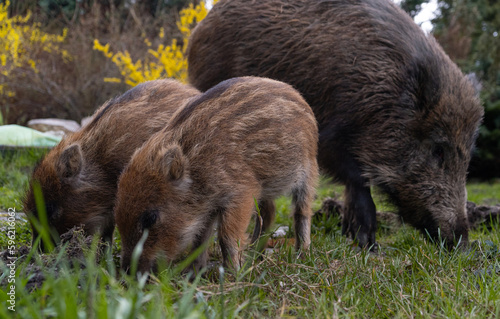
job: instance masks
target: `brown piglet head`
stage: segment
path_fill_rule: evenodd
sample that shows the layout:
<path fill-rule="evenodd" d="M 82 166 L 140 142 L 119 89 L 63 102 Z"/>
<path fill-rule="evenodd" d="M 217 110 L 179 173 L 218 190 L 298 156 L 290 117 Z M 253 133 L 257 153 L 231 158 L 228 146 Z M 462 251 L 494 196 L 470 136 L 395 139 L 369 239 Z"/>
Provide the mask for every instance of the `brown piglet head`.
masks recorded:
<path fill-rule="evenodd" d="M 185 231 L 190 219 L 182 217 L 190 214 L 186 210 L 188 202 L 191 196 L 190 191 L 191 182 L 188 171 L 188 162 L 181 149 L 177 144 L 166 145 L 158 138 L 161 136 L 155 136 L 134 154 L 129 164 L 121 175 L 118 186 L 117 201 L 114 212 L 115 219 L 121 236 L 122 244 L 122 268 L 129 272 L 132 261 L 132 253 L 147 228 L 148 235 L 144 243 L 142 252 L 138 261 L 137 271 L 144 273 L 151 270 L 158 254 L 164 254 L 167 260 L 173 260 L 188 244 L 188 237 Z"/>
<path fill-rule="evenodd" d="M 29 217 L 33 233 L 33 242 L 38 238 L 38 227 L 43 227 L 41 215 L 43 210 L 54 240 L 58 240 L 58 235 L 64 233 L 76 225 L 85 224 L 84 230 L 89 234 L 100 233 L 106 238 L 111 238 L 114 225 L 104 217 L 106 208 L 101 205 L 102 199 L 110 195 L 101 188 L 92 187 L 102 179 L 100 170 L 88 168 L 93 164 L 85 162 L 79 143 L 75 143 L 68 145 L 63 141 L 42 160 L 35 168 L 24 201 L 24 209 Z M 40 242 L 41 251 L 47 251 L 44 242 Z M 34 196 L 42 197 L 37 200 Z M 36 189 L 40 190 L 39 194 Z"/>

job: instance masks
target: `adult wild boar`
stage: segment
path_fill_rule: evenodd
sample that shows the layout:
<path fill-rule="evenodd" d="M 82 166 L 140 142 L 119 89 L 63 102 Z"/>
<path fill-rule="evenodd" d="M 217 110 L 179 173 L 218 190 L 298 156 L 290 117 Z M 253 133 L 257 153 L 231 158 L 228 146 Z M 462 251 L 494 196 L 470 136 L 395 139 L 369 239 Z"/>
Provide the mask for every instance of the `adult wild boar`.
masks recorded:
<path fill-rule="evenodd" d="M 264 76 L 289 83 L 301 92 L 315 113 L 320 131 L 318 161 L 321 168 L 346 185 L 346 205 L 342 229 L 343 233 L 357 238 L 360 246 L 374 246 L 376 228 L 375 207 L 370 191 L 370 185 L 379 186 L 397 206 L 404 220 L 436 239 L 439 233 L 450 247 L 459 239 L 466 243 L 468 235 L 465 186 L 467 169 L 483 110 L 471 85 L 434 39 L 425 35 L 409 16 L 389 0 L 220 0 L 192 33 L 188 50 L 189 80 L 194 86 L 203 91 L 226 78 L 248 75 Z"/>
<path fill-rule="evenodd" d="M 135 150 L 154 134 L 162 129 L 175 111 L 193 97 L 201 93 L 195 89 L 172 80 L 163 80 L 143 83 L 128 91 L 124 94 L 107 102 L 96 111 L 91 122 L 75 133 L 66 137 L 40 161 L 34 170 L 24 204 L 24 211 L 38 219 L 38 213 L 34 197 L 33 184 L 37 183 L 41 186 L 49 225 L 55 229 L 58 234 L 62 234 L 74 226 L 83 224 L 86 232 L 90 234 L 99 233 L 107 240 L 111 240 L 114 227 L 113 209 L 116 194 L 118 177 Z M 33 240 L 39 234 L 33 226 Z"/>
<path fill-rule="evenodd" d="M 195 250 L 210 238 L 214 224 L 218 223 L 218 238 L 225 266 L 238 268 L 241 264 L 240 253 L 246 242 L 246 231 L 258 200 L 263 223 L 257 225 L 253 240 L 257 239 L 261 229 L 268 229 L 274 217 L 274 199 L 280 195 L 290 192 L 293 198 L 296 241 L 296 249 L 308 249 L 310 242 L 311 204 L 313 200 L 319 170 L 316 161 L 318 132 L 313 112 L 298 92 L 285 83 L 263 78 L 245 77 L 224 81 L 191 101 L 175 113 L 165 129 L 155 135 L 135 152 L 119 180 L 115 217 L 122 241 L 122 268 L 129 269 L 133 250 L 147 228 L 149 233 L 138 263 L 138 271 L 144 272 L 150 270 L 158 254 L 164 254 L 168 260 L 174 260 L 183 252 L 189 249 Z M 191 265 L 198 270 L 206 265 L 208 254 L 206 250 Z"/>

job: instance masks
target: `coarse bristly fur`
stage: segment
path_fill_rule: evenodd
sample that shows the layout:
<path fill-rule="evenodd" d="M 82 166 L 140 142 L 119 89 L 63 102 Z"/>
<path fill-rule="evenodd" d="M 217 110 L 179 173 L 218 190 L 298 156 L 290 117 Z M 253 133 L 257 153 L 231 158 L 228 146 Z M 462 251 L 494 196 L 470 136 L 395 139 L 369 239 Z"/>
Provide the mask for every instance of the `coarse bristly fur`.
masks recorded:
<path fill-rule="evenodd" d="M 137 269 L 142 272 L 150 270 L 159 254 L 164 254 L 168 260 L 175 260 L 181 253 L 198 248 L 210 238 L 214 225 L 218 224 L 218 238 L 225 266 L 238 268 L 241 264 L 241 250 L 245 247 L 247 227 L 255 210 L 255 199 L 258 203 L 263 224 L 257 226 L 252 241 L 256 240 L 262 232 L 268 229 L 274 218 L 273 200 L 281 194 L 291 193 L 293 197 L 296 244 L 296 249 L 307 249 L 310 244 L 311 208 L 318 176 L 317 155 L 318 130 L 313 112 L 298 92 L 285 83 L 263 78 L 246 77 L 232 79 L 222 82 L 194 99 L 175 113 L 165 129 L 155 135 L 135 152 L 119 180 L 115 218 L 122 241 L 122 268 L 129 269 L 132 252 L 146 228 L 149 232 Z M 207 265 L 207 250 L 196 259 L 192 266 L 196 271 Z"/>
<path fill-rule="evenodd" d="M 159 80 L 141 84 L 122 95 L 107 102 L 94 113 L 92 121 L 77 132 L 66 137 L 40 161 L 34 170 L 24 202 L 24 211 L 38 219 L 38 213 L 34 197 L 33 186 L 35 182 L 41 186 L 49 225 L 61 234 L 77 225 L 83 224 L 86 232 L 90 234 L 99 233 L 107 240 L 111 240 L 114 227 L 113 208 L 115 201 L 118 177 L 135 150 L 154 134 L 162 129 L 175 111 L 192 97 L 200 93 L 195 89 L 172 80 Z M 33 239 L 37 238 L 38 233 L 33 226 Z"/>
<path fill-rule="evenodd" d="M 327 173 L 346 185 L 346 207 L 343 218 L 343 233 L 356 238 L 361 246 L 375 246 L 376 214 L 369 186 L 379 186 L 397 206 L 403 219 L 434 238 L 442 237 L 451 248 L 458 241 L 467 242 L 468 233 L 465 184 L 468 166 L 483 113 L 478 97 L 471 84 L 431 36 L 426 36 L 407 14 L 389 0 L 220 0 L 193 32 L 188 49 L 189 81 L 202 91 L 227 78 L 250 75 L 269 77 L 289 83 L 301 92 L 315 113 L 319 128 L 319 165 Z"/>

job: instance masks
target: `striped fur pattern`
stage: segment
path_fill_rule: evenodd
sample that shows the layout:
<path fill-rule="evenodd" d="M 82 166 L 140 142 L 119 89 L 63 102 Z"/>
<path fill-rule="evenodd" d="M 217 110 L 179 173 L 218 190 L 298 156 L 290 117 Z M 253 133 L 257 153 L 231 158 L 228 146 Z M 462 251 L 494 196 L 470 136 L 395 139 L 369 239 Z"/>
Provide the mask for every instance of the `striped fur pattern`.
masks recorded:
<path fill-rule="evenodd" d="M 114 227 L 113 209 L 116 194 L 118 177 L 134 152 L 138 148 L 155 133 L 161 130 L 177 109 L 200 92 L 195 89 L 172 80 L 160 80 L 141 84 L 122 95 L 107 102 L 94 113 L 92 121 L 79 131 L 66 137 L 40 161 L 34 170 L 24 202 L 24 210 L 36 218 L 38 217 L 33 191 L 33 183 L 39 183 L 43 193 L 49 223 L 60 235 L 74 226 L 83 225 L 88 234 L 100 233 L 106 240 L 111 240 Z M 33 239 L 37 238 L 37 232 L 33 227 Z"/>
<path fill-rule="evenodd" d="M 246 77 L 227 80 L 196 97 L 175 113 L 165 129 L 151 137 L 133 156 L 119 181 L 115 219 L 122 238 L 122 268 L 128 269 L 132 252 L 145 230 L 149 229 L 149 235 L 145 243 L 138 270 L 143 272 L 150 270 L 159 254 L 163 254 L 170 260 L 175 260 L 181 253 L 196 249 L 210 238 L 216 224 L 218 228 L 218 238 L 225 266 L 238 268 L 241 264 L 241 252 L 247 242 L 246 231 L 255 210 L 255 200 L 259 202 L 263 223 L 257 231 L 256 239 L 259 233 L 268 229 L 274 218 L 274 199 L 283 194 L 291 193 L 293 197 L 297 249 L 307 249 L 310 244 L 311 208 L 318 176 L 318 169 L 316 160 L 318 135 L 316 121 L 310 108 L 298 92 L 288 85 L 281 82 L 262 78 Z M 208 256 L 206 251 L 197 258 L 192 266 L 198 270 L 206 265 Z"/>

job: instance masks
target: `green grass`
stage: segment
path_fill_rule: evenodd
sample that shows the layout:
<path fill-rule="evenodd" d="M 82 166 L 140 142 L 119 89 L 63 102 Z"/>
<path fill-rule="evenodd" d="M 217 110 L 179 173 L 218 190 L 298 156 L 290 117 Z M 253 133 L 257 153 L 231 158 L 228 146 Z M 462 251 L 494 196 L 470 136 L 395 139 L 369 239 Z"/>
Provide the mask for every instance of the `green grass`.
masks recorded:
<path fill-rule="evenodd" d="M 6 302 L 9 290 L 8 269 L 1 261 L 0 318 L 214 318 L 295 317 L 325 318 L 338 317 L 361 318 L 409 317 L 426 318 L 500 318 L 500 227 L 497 223 L 491 231 L 483 226 L 469 234 L 474 250 L 450 252 L 431 242 L 411 227 L 380 227 L 376 237 L 382 250 L 377 255 L 357 249 L 352 242 L 341 235 L 337 218 L 317 221 L 312 227 L 312 251 L 299 257 L 290 246 L 279 246 L 262 258 L 247 258 L 247 265 L 238 273 L 210 271 L 211 275 L 190 283 L 172 266 L 167 266 L 148 282 L 125 275 L 118 271 L 117 246 L 96 263 L 96 248 L 85 249 L 82 257 L 72 264 L 67 256 L 69 248 L 59 248 L 50 255 L 41 256 L 35 253 L 16 263 L 16 313 L 9 312 Z M 19 180 L 11 180 L 9 186 L 15 194 L 11 201 L 1 202 L 7 208 L 18 203 L 26 182 L 27 167 L 37 161 L 24 156 L 2 159 L 2 170 L 16 177 L 15 169 L 20 171 Z M 468 186 L 469 199 L 479 203 L 494 204 L 500 202 L 499 184 L 473 183 Z M 277 202 L 277 224 L 291 225 L 289 198 L 280 198 Z M 319 209 L 323 198 L 342 194 L 342 187 L 333 186 L 323 179 L 314 208 Z M 18 247 L 29 242 L 29 229 L 24 222 L 18 221 L 16 232 Z M 32 288 L 30 282 L 41 274 L 45 277 L 40 287 Z M 379 210 L 390 210 L 375 196 Z M 0 236 L 0 246 L 5 249 L 6 241 Z"/>
<path fill-rule="evenodd" d="M 0 151 L 0 211 L 5 211 L 9 208 L 15 208 L 17 212 L 22 210 L 22 200 L 28 181 L 29 176 L 33 168 L 36 163 L 46 151 L 42 149 L 25 149 L 20 151 L 8 150 L 4 150 Z"/>
<path fill-rule="evenodd" d="M 467 188 L 468 192 L 468 200 L 473 201 L 471 202 L 479 203 L 487 205 L 494 205 L 500 203 L 500 180 L 496 179 L 498 180 L 493 180 L 487 183 L 480 183 L 476 182 L 468 184 Z"/>

